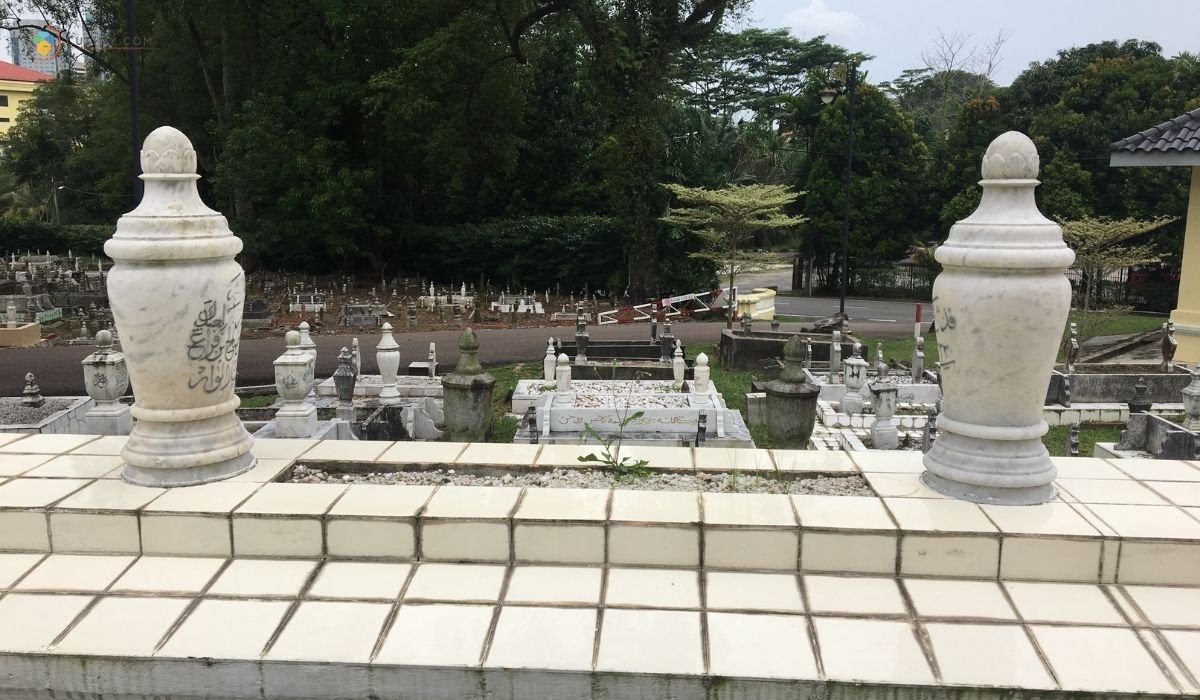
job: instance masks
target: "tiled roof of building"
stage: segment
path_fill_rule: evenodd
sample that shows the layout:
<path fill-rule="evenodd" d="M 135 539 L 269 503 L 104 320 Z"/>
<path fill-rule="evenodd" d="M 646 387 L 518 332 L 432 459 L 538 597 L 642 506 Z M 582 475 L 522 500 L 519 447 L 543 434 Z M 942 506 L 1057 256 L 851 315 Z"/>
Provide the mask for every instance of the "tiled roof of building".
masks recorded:
<path fill-rule="evenodd" d="M 31 82 L 51 80 L 52 76 L 4 61 L 0 61 L 0 80 L 4 80 L 24 82 Z"/>
<path fill-rule="evenodd" d="M 1115 152 L 1144 153 L 1200 153 L 1200 108 L 1198 108 L 1134 135 L 1120 140 L 1111 144 L 1111 150 Z"/>

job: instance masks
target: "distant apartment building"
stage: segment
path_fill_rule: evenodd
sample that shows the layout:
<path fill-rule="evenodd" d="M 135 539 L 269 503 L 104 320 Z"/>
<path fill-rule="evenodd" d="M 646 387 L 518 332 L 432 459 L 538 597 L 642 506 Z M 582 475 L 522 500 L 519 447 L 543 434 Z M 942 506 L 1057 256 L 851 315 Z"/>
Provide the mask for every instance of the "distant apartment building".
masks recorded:
<path fill-rule="evenodd" d="M 12 64 L 55 77 L 63 70 L 71 68 L 72 58 L 67 46 L 60 38 L 57 30 L 52 27 L 46 26 L 39 20 L 24 19 L 19 20 L 20 28 L 9 30 Z"/>
<path fill-rule="evenodd" d="M 19 104 L 31 96 L 34 88 L 38 82 L 52 79 L 52 77 L 40 72 L 6 62 L 0 60 L 0 134 L 6 133 L 16 120 Z"/>

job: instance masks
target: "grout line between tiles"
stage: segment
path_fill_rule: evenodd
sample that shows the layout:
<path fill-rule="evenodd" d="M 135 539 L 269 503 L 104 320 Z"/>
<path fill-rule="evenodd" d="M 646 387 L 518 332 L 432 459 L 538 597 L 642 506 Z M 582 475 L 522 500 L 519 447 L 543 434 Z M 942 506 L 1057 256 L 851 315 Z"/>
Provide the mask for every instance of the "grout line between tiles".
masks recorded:
<path fill-rule="evenodd" d="M 1046 671 L 1058 689 L 1062 690 L 1062 684 L 1046 653 L 1041 646 L 1031 627 L 1024 617 L 1007 587 L 1002 580 L 997 582 L 1003 596 L 1009 605 L 1018 623 L 1021 627 Z"/>
<path fill-rule="evenodd" d="M 478 658 L 477 666 L 482 666 L 490 653 L 491 647 L 501 613 L 503 609 L 503 602 L 507 596 L 507 592 L 515 567 L 509 565 L 506 569 L 492 615 Z"/>
<path fill-rule="evenodd" d="M 324 567 L 324 561 L 316 560 L 316 564 L 310 572 L 288 609 L 280 620 L 275 629 L 266 642 L 259 656 L 264 657 L 268 654 L 293 618 L 308 592 L 311 588 L 320 572 Z"/>
<path fill-rule="evenodd" d="M 410 565 L 409 571 L 388 614 L 384 620 L 379 634 L 368 657 L 368 663 L 373 663 L 393 629 L 397 617 L 411 583 L 416 574 L 419 565 L 415 562 Z"/>

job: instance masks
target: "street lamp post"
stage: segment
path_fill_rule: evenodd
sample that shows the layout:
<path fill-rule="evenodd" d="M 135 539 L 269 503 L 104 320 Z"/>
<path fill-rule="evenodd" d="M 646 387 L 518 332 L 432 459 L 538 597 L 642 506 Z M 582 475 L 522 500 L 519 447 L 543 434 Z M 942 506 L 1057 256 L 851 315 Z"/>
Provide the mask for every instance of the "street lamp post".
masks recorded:
<path fill-rule="evenodd" d="M 848 64 L 847 86 L 848 110 L 848 125 L 846 163 L 844 182 L 844 211 L 841 247 L 839 312 L 845 319 L 845 305 L 848 280 L 848 251 L 851 204 L 851 179 L 853 159 L 854 131 L 854 113 L 857 77 L 857 63 L 851 60 Z M 831 89 L 825 89 L 820 92 L 821 101 L 828 106 L 833 100 L 836 92 Z"/>

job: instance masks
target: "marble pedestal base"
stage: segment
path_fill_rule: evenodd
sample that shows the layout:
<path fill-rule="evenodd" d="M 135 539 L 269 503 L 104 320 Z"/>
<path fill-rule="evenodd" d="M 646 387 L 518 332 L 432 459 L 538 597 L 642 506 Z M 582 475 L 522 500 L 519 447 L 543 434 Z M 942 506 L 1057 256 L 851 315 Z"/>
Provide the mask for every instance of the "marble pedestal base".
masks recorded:
<path fill-rule="evenodd" d="M 894 450 L 899 446 L 899 438 L 898 431 L 894 423 L 890 423 L 884 426 L 880 426 L 878 419 L 870 431 L 872 449 Z"/>
<path fill-rule="evenodd" d="M 856 390 L 847 390 L 840 403 L 840 408 L 839 413 L 848 414 L 857 414 L 862 413 L 865 403 L 863 399 Z"/>
<path fill-rule="evenodd" d="M 85 419 L 89 433 L 100 435 L 128 435 L 132 430 L 134 423 L 131 411 L 129 406 L 118 404 L 111 406 L 98 406 L 86 414 Z"/>
<path fill-rule="evenodd" d="M 921 480 L 932 489 L 949 496 L 978 503 L 1009 505 L 1036 505 L 1052 500 L 1056 493 L 1053 483 L 1056 469 L 1040 439 L 1047 429 L 1046 423 L 1022 428 L 1006 428 L 968 425 L 947 418 L 943 415 L 938 418 L 939 436 L 923 459 L 926 469 Z"/>
<path fill-rule="evenodd" d="M 160 487 L 185 486 L 220 480 L 248 471 L 256 464 L 250 451 L 254 441 L 235 414 L 227 413 L 207 418 L 173 422 L 163 421 L 159 416 L 178 412 L 139 410 L 135 405 L 133 413 L 137 421 L 121 454 L 126 463 L 121 478 L 136 485 Z"/>
<path fill-rule="evenodd" d="M 317 410 L 314 405 L 306 403 L 294 408 L 286 406 L 277 412 L 275 418 L 277 436 L 281 438 L 308 438 L 314 435 L 318 425 Z"/>

